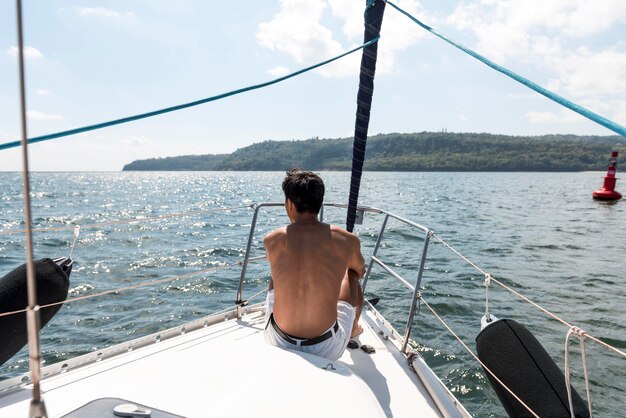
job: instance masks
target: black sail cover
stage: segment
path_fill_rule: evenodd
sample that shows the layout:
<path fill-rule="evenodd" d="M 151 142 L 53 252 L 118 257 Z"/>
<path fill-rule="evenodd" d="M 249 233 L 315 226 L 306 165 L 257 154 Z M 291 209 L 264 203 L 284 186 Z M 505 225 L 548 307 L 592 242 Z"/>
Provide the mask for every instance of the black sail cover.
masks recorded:
<path fill-rule="evenodd" d="M 69 279 L 66 273 L 50 258 L 45 258 L 34 262 L 35 276 L 37 287 L 37 302 L 40 306 L 65 300 L 67 296 L 69 287 Z M 28 305 L 26 270 L 26 265 L 23 264 L 10 272 L 0 279 L 0 314 L 25 309 Z M 4 316 L 0 316 L 0 365 L 3 364 L 27 344 L 26 312 Z M 40 313 L 40 321 L 41 327 L 45 326 L 63 305 L 59 304 L 51 307 L 41 308 Z"/>
<path fill-rule="evenodd" d="M 347 231 L 353 232 L 355 220 L 363 165 L 365 158 L 365 153 L 374 83 L 377 55 L 378 41 L 363 49 L 360 71 L 359 88 L 357 98 L 357 107 L 353 148 L 352 170 L 346 226 Z M 385 2 L 381 0 L 367 0 L 367 7 L 365 13 L 365 25 L 364 44 L 379 36 L 385 7 Z"/>

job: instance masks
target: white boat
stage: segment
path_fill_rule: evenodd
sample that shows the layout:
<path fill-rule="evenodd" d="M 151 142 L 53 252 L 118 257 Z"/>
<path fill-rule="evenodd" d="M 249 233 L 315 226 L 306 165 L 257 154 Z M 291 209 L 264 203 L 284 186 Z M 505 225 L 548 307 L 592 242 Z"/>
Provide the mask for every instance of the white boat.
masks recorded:
<path fill-rule="evenodd" d="M 417 301 L 415 287 L 374 255 L 369 264 L 377 263 L 411 291 L 406 294 L 413 302 L 404 333 L 400 333 L 367 301 L 360 321 L 365 331 L 359 338 L 360 343 L 374 348 L 376 353 L 370 354 L 358 349 L 347 350 L 337 362 L 312 355 L 268 346 L 261 337 L 265 325 L 263 303 L 250 305 L 243 301 L 237 306 L 184 325 L 133 340 L 42 368 L 42 387 L 49 417 L 104 416 L 116 406 L 131 403 L 151 409 L 154 417 L 163 416 L 201 417 L 234 415 L 236 411 L 246 411 L 255 416 L 338 416 L 355 413 L 364 416 L 470 417 L 470 415 L 427 365 L 419 354 L 407 346 Z M 0 382 L 0 416 L 14 417 L 27 416 L 30 405 L 31 384 L 29 374 Z M 256 205 L 237 298 L 241 300 L 257 216 L 263 207 L 283 205 L 275 203 Z M 393 218 L 429 237 L 431 232 L 425 227 L 379 209 L 366 207 L 359 211 L 384 214 L 381 238 L 388 218 Z M 423 261 L 416 282 L 421 281 Z M 424 239 L 424 255 L 429 241 Z M 164 411 L 173 415 L 159 415 L 158 411 Z M 326 204 L 337 208 L 343 205 Z"/>
<path fill-rule="evenodd" d="M 411 307 L 407 315 L 405 330 L 398 331 L 367 301 L 360 322 L 365 331 L 359 338 L 360 344 L 373 347 L 376 353 L 348 349 L 338 361 L 267 346 L 261 337 L 265 326 L 263 303 L 251 304 L 242 298 L 248 262 L 252 261 L 251 246 L 258 214 L 263 207 L 282 206 L 282 202 L 256 205 L 245 255 L 235 306 L 192 322 L 55 364 L 31 373 L 0 382 L 0 417 L 43 416 L 40 394 L 48 417 L 107 417 L 111 416 L 198 417 L 245 415 L 260 416 L 341 416 L 378 417 L 382 416 L 465 417 L 469 414 L 409 343 L 418 302 L 422 301 L 420 292 L 421 280 L 432 231 L 426 227 L 378 208 L 360 207 L 359 212 L 373 212 L 383 215 L 377 243 L 369 258 L 369 267 L 363 284 L 365 288 L 372 266 L 376 264 L 406 288 Z M 414 284 L 379 258 L 377 252 L 389 217 L 422 233 L 423 247 Z M 344 207 L 336 204 L 327 204 L 332 207 Z M 37 359 L 37 351 L 31 357 Z"/>

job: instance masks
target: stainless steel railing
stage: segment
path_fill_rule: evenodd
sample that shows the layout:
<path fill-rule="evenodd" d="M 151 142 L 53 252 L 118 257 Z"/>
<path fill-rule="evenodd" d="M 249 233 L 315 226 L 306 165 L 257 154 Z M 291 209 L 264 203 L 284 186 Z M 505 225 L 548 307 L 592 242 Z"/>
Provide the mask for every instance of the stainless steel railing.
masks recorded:
<path fill-rule="evenodd" d="M 421 297 L 420 291 L 429 244 L 433 231 L 424 226 L 387 211 L 369 206 L 361 206 L 356 209 L 362 215 L 367 212 L 377 213 L 384 216 L 370 260 L 362 284 L 364 292 L 375 263 L 393 278 L 412 291 L 411 307 L 408 313 L 405 329 L 402 340 L 402 352 L 405 353 L 410 336 L 411 329 L 414 319 L 418 302 Z M 424 239 L 416 279 L 414 285 L 379 258 L 378 253 L 390 218 L 397 220 L 424 233 Z M 263 203 L 253 206 L 254 212 L 252 219 L 245 255 L 242 265 L 240 280 L 236 298 L 237 312 L 238 317 L 242 316 L 245 303 L 242 299 L 243 295 L 243 289 L 248 265 L 251 260 L 251 251 L 258 218 L 261 209 L 268 207 L 282 207 L 285 203 Z M 346 204 L 325 203 L 320 212 L 320 220 L 324 219 L 325 208 L 333 208 L 348 209 Z"/>

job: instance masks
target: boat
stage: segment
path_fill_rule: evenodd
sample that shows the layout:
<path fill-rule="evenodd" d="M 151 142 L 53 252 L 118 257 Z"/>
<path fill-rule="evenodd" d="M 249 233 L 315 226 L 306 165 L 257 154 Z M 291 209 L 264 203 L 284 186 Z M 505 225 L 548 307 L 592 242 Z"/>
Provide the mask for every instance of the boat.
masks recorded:
<path fill-rule="evenodd" d="M 404 329 L 397 330 L 379 311 L 375 300 L 365 302 L 361 319 L 364 330 L 358 345 L 376 350 L 348 349 L 338 361 L 265 345 L 262 338 L 265 325 L 264 303 L 251 303 L 258 294 L 245 298 L 247 270 L 252 263 L 265 261 L 263 255 L 252 255 L 258 220 L 267 209 L 283 207 L 283 203 L 262 202 L 252 205 L 253 213 L 233 306 L 193 321 L 47 366 L 39 370 L 36 312 L 40 309 L 29 299 L 29 318 L 32 372 L 0 382 L 0 417 L 95 417 L 99 416 L 162 417 L 202 417 L 247 414 L 255 416 L 376 416 L 465 417 L 472 416 L 411 345 L 412 328 L 421 305 L 431 308 L 421 294 L 423 274 L 431 239 L 435 239 L 465 260 L 471 262 L 438 236 L 428 227 L 381 208 L 358 204 L 358 184 L 353 184 L 350 203 L 325 203 L 322 218 L 327 210 L 345 210 L 350 231 L 366 214 L 377 216 L 380 221 L 374 250 L 367 256 L 368 268 L 362 285 L 365 289 L 374 265 L 407 290 L 408 309 Z M 377 253 L 390 218 L 416 232 L 422 247 L 414 280 L 403 276 Z M 356 113 L 366 118 L 357 121 L 357 135 L 367 139 L 368 103 Z M 502 325 L 487 311 L 483 322 L 486 330 L 495 330 L 494 322 Z M 363 48 L 374 46 L 378 35 L 370 32 L 366 37 Z M 589 334 L 573 330 L 574 335 L 608 345 Z M 487 273 L 479 269 L 484 274 L 486 288 L 493 282 L 505 286 Z M 365 155 L 365 141 L 354 148 L 356 154 Z M 368 8 L 390 3 L 368 1 Z M 573 411 L 571 393 L 569 405 L 562 405 L 562 409 Z M 354 171 L 361 175 L 363 158 Z M 60 137 L 50 135 L 33 142 Z M 29 140 L 23 135 L 24 151 Z M 364 61 L 371 60 L 371 55 L 364 54 Z M 25 200 L 30 195 L 26 184 Z M 156 279 L 140 285 L 155 284 Z M 530 407 L 524 406 L 533 415 L 537 416 Z M 16 312 L 4 312 L 5 316 Z"/>
<path fill-rule="evenodd" d="M 251 410 L 255 416 L 290 416 L 295 410 L 299 416 L 337 416 L 348 413 L 357 413 L 363 416 L 428 416 L 470 417 L 468 413 L 417 353 L 408 346 L 416 305 L 416 287 L 375 256 L 370 260 L 369 271 L 376 262 L 408 289 L 407 299 L 413 301 L 405 330 L 398 332 L 370 302 L 366 302 L 362 317 L 364 332 L 359 338 L 361 345 L 375 348 L 375 355 L 359 350 L 347 350 L 337 362 L 312 355 L 270 347 L 263 341 L 264 319 L 264 303 L 251 304 L 244 298 L 247 267 L 253 262 L 263 261 L 264 257 L 252 257 L 251 250 L 259 214 L 271 207 L 282 208 L 284 203 L 263 203 L 254 206 L 252 223 L 234 307 L 192 322 L 42 368 L 42 386 L 49 416 L 99 416 L 94 412 L 130 403 L 171 415 L 152 415 L 189 417 L 228 416 L 238 410 Z M 0 382 L 0 411 L 3 416 L 26 416 L 30 405 L 29 374 Z M 430 231 L 423 226 L 377 208 L 360 207 L 359 212 L 384 216 L 381 236 L 388 219 L 395 219 L 425 235 L 425 252 Z M 327 203 L 324 208 L 346 208 L 346 205 Z M 277 392 L 282 395 L 278 406 L 276 398 Z M 421 280 L 423 261 L 417 281 Z"/>

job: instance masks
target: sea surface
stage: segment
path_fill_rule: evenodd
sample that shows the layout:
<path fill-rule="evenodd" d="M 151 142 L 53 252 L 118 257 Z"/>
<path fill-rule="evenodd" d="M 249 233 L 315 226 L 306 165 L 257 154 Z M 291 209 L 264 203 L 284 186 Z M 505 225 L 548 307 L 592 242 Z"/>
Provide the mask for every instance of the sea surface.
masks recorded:
<path fill-rule="evenodd" d="M 74 262 L 69 297 L 77 297 L 214 267 L 226 267 L 221 270 L 66 304 L 42 331 L 42 347 L 46 365 L 196 319 L 233 304 L 240 274 L 237 262 L 243 259 L 252 216 L 251 203 L 282 202 L 282 172 L 177 172 L 33 173 L 31 178 L 33 221 L 36 228 L 68 228 L 34 232 L 35 258 L 67 256 L 71 250 L 74 225 L 82 225 L 73 253 Z M 626 201 L 610 204 L 593 201 L 590 193 L 602 184 L 602 173 L 365 173 L 359 203 L 388 210 L 427 226 L 488 273 L 572 324 L 625 351 L 626 347 Z M 485 307 L 484 276 L 436 240 L 431 239 L 422 286 L 424 299 L 473 350 Z M 413 343 L 438 375 L 474 416 L 506 416 L 479 365 L 423 305 L 412 329 Z M 604 417 L 622 417 L 626 382 L 626 360 L 598 345 L 588 341 L 587 350 L 594 414 Z M 500 318 L 511 318 L 529 327 L 562 369 L 567 328 L 493 283 L 489 292 L 489 311 Z M 24 234 L 16 232 L 24 227 L 20 173 L 0 173 L 0 277 L 24 262 Z M 413 283 L 423 246 L 423 233 L 391 220 L 378 255 Z M 410 293 L 379 269 L 373 269 L 366 297 L 381 297 L 378 307 L 402 333 L 409 308 Z M 282 208 L 262 209 L 253 246 L 253 256 L 263 255 L 262 236 L 287 221 Z M 327 202 L 346 203 L 351 174 L 343 172 L 322 172 L 327 188 Z M 363 224 L 356 227 L 368 261 L 383 217 L 367 213 Z M 251 265 L 244 290 L 247 297 L 263 289 L 270 278 L 266 262 Z M 28 370 L 26 349 L 0 367 L 0 378 L 11 377 Z M 584 398 L 580 351 L 577 343 L 572 343 L 573 385 Z M 344 225 L 345 213 L 338 209 L 326 209 L 325 220 Z M 625 192 L 623 180 L 617 184 Z"/>

